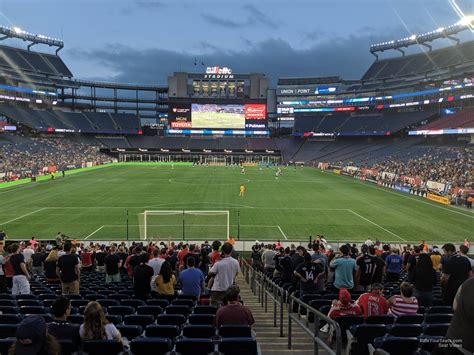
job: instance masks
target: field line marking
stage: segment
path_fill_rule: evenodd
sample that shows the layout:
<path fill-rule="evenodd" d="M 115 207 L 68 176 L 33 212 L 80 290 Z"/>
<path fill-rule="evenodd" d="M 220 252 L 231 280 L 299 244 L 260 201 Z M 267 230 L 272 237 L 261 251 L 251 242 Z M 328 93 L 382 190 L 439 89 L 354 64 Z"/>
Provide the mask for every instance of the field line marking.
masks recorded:
<path fill-rule="evenodd" d="M 285 234 L 279 225 L 277 225 L 277 227 L 285 239 L 286 240 L 288 240 L 287 236 Z"/>
<path fill-rule="evenodd" d="M 401 237 L 395 233 L 387 229 L 365 217 L 354 211 L 350 209 L 347 210 L 352 213 L 362 219 L 374 225 L 388 233 L 396 237 L 405 242 L 409 242 L 407 240 Z"/>
<path fill-rule="evenodd" d="M 39 209 L 29 213 L 23 215 L 10 220 L 2 223 L 0 223 L 0 225 L 4 225 L 20 219 L 36 213 L 41 211 L 47 208 L 45 207 Z"/>
<path fill-rule="evenodd" d="M 87 239 L 99 231 L 106 226 L 104 225 L 103 225 L 97 229 L 93 232 L 84 238 L 85 241 Z"/>
<path fill-rule="evenodd" d="M 448 208 L 431 203 L 422 200 L 415 196 L 411 195 L 406 195 L 402 193 L 398 192 L 391 191 L 387 188 L 383 187 L 375 186 L 368 184 L 359 180 L 353 179 L 345 176 L 339 175 L 333 175 L 343 179 L 346 181 L 351 181 L 355 184 L 357 182 L 363 186 L 364 186 L 376 189 L 379 191 L 382 191 L 417 202 L 425 204 L 433 207 L 442 209 L 446 211 L 454 213 L 470 218 L 474 218 L 474 215 L 468 215 L 455 210 L 452 207 Z M 321 171 L 327 175 L 332 176 L 329 172 Z"/>

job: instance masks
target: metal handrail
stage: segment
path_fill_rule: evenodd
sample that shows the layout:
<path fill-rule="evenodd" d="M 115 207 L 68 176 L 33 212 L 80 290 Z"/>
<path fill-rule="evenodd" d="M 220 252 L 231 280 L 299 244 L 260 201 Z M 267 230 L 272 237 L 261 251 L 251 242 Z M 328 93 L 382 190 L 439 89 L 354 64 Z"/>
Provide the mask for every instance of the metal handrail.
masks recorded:
<path fill-rule="evenodd" d="M 284 310 L 285 304 L 287 304 L 288 344 L 288 349 L 292 349 L 292 330 L 293 322 L 301 327 L 303 331 L 313 338 L 314 342 L 314 353 L 318 355 L 320 347 L 330 354 L 339 355 L 342 353 L 342 335 L 340 327 L 338 323 L 321 312 L 305 303 L 298 298 L 290 294 L 261 272 L 251 267 L 246 260 L 242 260 L 242 271 L 253 293 L 258 296 L 258 301 L 267 313 L 268 311 L 268 296 L 273 301 L 273 316 L 274 322 L 273 326 L 277 327 L 279 322 L 280 333 L 280 337 L 284 337 Z M 335 340 L 335 349 L 327 344 L 326 341 L 319 336 L 320 321 L 324 321 L 334 328 Z M 314 314 L 314 326 L 310 327 L 308 316 Z M 303 308 L 306 312 L 306 320 L 302 319 L 301 315 Z M 298 306 L 298 312 L 293 312 L 293 306 L 296 302 Z"/>

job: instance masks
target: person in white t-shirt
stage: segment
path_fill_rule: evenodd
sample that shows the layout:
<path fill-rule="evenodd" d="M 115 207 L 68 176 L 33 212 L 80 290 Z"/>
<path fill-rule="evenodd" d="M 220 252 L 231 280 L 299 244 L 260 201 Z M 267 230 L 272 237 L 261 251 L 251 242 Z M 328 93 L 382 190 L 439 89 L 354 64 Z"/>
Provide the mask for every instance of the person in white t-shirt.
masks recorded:
<path fill-rule="evenodd" d="M 84 313 L 84 323 L 80 326 L 79 333 L 80 336 L 83 341 L 90 340 L 114 340 L 123 343 L 122 338 L 120 333 L 113 323 L 109 323 L 105 316 L 102 306 L 98 302 L 92 301 L 87 304 Z M 100 324 L 99 328 L 96 324 Z"/>
<path fill-rule="evenodd" d="M 34 251 L 31 245 L 32 244 L 28 244 L 28 245 L 22 252 L 22 253 L 24 257 L 25 263 L 30 270 L 31 261 L 32 261 L 31 257 L 34 253 Z"/>
<path fill-rule="evenodd" d="M 159 274 L 162 266 L 165 261 L 165 259 L 159 257 L 160 253 L 160 250 L 156 247 L 153 251 L 153 258 L 148 261 L 148 265 L 153 269 L 153 275 L 151 281 L 151 285 L 153 290 L 156 284 L 155 283 L 156 278 Z"/>
<path fill-rule="evenodd" d="M 211 290 L 211 297 L 210 299 L 211 305 L 218 307 L 222 304 L 227 290 L 234 282 L 235 278 L 240 271 L 240 266 L 238 261 L 231 256 L 233 249 L 233 245 L 227 242 L 222 245 L 221 251 L 224 255 L 222 259 L 215 263 L 209 271 L 209 275 L 214 278 Z"/>

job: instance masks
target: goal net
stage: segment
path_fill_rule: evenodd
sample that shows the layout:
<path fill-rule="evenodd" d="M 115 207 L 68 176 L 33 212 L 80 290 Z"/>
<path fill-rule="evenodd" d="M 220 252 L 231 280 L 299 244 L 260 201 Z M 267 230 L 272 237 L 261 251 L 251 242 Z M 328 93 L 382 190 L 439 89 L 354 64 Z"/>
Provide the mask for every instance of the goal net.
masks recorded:
<path fill-rule="evenodd" d="M 140 213 L 138 217 L 139 221 L 140 239 L 145 240 L 157 239 L 162 240 L 226 240 L 229 235 L 229 211 L 225 210 L 219 211 L 189 211 L 185 210 L 157 211 L 147 211 Z"/>

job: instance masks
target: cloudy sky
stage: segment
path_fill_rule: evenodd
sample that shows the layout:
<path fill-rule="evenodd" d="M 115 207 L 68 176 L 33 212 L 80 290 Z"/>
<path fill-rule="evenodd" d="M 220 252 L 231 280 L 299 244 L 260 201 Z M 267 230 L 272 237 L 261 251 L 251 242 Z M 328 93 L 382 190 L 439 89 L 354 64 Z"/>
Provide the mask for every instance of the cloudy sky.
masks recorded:
<path fill-rule="evenodd" d="M 66 47 L 59 53 L 77 78 L 137 83 L 166 84 L 167 76 L 176 71 L 202 71 L 201 61 L 206 65 L 230 66 L 236 73 L 262 72 L 274 80 L 279 77 L 339 75 L 347 79 L 359 79 L 375 58 L 367 51 L 370 44 L 404 37 L 413 33 L 422 33 L 457 22 L 460 16 L 453 8 L 454 1 L 465 14 L 474 14 L 474 0 L 261 0 L 256 1 L 208 0 L 24 0 L 0 1 L 0 24 L 20 27 L 27 31 L 62 38 Z M 464 33 L 463 39 L 472 39 L 473 33 Z M 194 58 L 197 58 L 198 65 L 194 66 Z M 47 47 L 38 47 L 43 50 L 48 51 Z M 449 44 L 441 40 L 440 45 Z M 16 41 L 19 46 L 25 45 Z"/>

